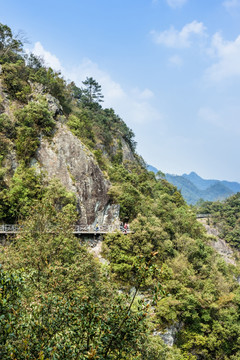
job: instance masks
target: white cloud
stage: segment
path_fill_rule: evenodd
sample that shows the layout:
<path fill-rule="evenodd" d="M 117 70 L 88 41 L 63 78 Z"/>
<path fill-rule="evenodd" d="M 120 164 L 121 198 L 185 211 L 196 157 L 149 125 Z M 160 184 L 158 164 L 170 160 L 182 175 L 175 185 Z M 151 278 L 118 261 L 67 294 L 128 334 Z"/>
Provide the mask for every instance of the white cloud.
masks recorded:
<path fill-rule="evenodd" d="M 185 2 L 186 4 L 188 0 L 166 0 L 168 5 L 171 7 L 175 9 L 176 8 L 183 7 L 181 6 L 185 5 Z"/>
<path fill-rule="evenodd" d="M 67 78 L 73 80 L 77 85 L 81 87 L 84 80 L 88 77 L 93 77 L 102 87 L 102 91 L 107 102 L 111 102 L 111 100 L 118 99 L 123 99 L 126 95 L 124 91 L 120 85 L 111 79 L 111 77 L 107 73 L 100 69 L 98 65 L 89 59 L 85 58 L 78 66 L 72 67 L 69 71 L 65 71 Z"/>
<path fill-rule="evenodd" d="M 104 98 L 104 107 L 111 107 L 129 124 L 143 124 L 151 122 L 158 121 L 162 119 L 161 115 L 149 101 L 154 97 L 154 93 L 148 88 L 141 90 L 137 87 L 126 91 L 122 88 L 120 84 L 113 80 L 107 72 L 99 68 L 99 65 L 87 58 L 83 59 L 79 65 L 69 68 L 62 66 L 58 58 L 54 55 L 44 49 L 40 42 L 36 42 L 32 51 L 36 55 L 41 56 L 45 61 L 47 65 L 52 67 L 55 70 L 60 70 L 62 74 L 65 78 L 75 82 L 77 86 L 82 87 L 82 82 L 88 77 L 92 77 L 101 85 Z"/>
<path fill-rule="evenodd" d="M 228 10 L 230 11 L 239 7 L 240 7 L 240 0 L 228 0 L 223 2 L 223 6 Z"/>
<path fill-rule="evenodd" d="M 198 111 L 198 118 L 201 122 L 201 126 L 208 131 L 210 125 L 214 127 L 215 135 L 216 136 L 218 130 L 218 136 L 225 136 L 223 137 L 229 136 L 232 138 L 240 134 L 239 115 L 240 117 L 240 106 L 232 104 L 230 106 L 227 102 L 226 105 L 223 101 L 223 103 L 219 104 L 217 110 L 207 106 L 205 107 L 201 107 Z M 212 130 L 210 130 L 210 134 L 212 134 Z"/>
<path fill-rule="evenodd" d="M 63 69 L 59 60 L 56 56 L 50 53 L 49 51 L 45 50 L 40 42 L 36 42 L 33 49 L 32 48 L 32 53 L 43 58 L 47 66 L 50 67 L 56 71 L 62 71 Z"/>
<path fill-rule="evenodd" d="M 173 56 L 169 58 L 169 64 L 176 67 L 181 67 L 183 65 L 183 61 L 181 57 L 178 55 L 173 55 Z"/>
<path fill-rule="evenodd" d="M 212 37 L 211 52 L 217 59 L 217 62 L 207 69 L 206 74 L 207 79 L 215 82 L 219 82 L 228 78 L 232 78 L 236 76 L 240 76 L 240 35 L 233 41 L 225 41 L 219 33 L 217 33 Z"/>
<path fill-rule="evenodd" d="M 142 91 L 138 88 L 134 88 L 132 91 L 133 96 L 137 98 L 142 100 L 146 100 L 154 97 L 154 94 L 151 90 L 147 89 L 147 88 Z"/>
<path fill-rule="evenodd" d="M 160 32 L 152 31 L 151 33 L 153 36 L 154 41 L 158 44 L 160 44 L 173 48 L 187 48 L 191 46 L 191 39 L 193 35 L 197 35 L 197 36 L 201 37 L 205 36 L 205 31 L 206 29 L 202 22 L 197 22 L 195 19 L 194 21 L 190 23 L 185 25 L 180 31 L 176 30 L 172 25 L 169 30 L 164 30 L 166 31 Z"/>
<path fill-rule="evenodd" d="M 209 107 L 203 107 L 199 109 L 198 114 L 199 119 L 218 127 L 222 127 L 222 123 L 219 115 L 216 111 Z"/>
<path fill-rule="evenodd" d="M 124 116 L 124 119 L 128 119 L 129 122 L 134 122 L 140 124 L 150 123 L 162 121 L 162 116 L 151 104 L 146 101 L 137 101 L 133 99 L 130 100 L 130 101 L 124 104 L 122 108 Z"/>
<path fill-rule="evenodd" d="M 108 73 L 100 69 L 98 65 L 89 59 L 84 59 L 81 64 L 67 72 L 67 77 L 72 80 L 75 81 L 78 86 L 82 86 L 82 81 L 91 76 L 102 86 L 102 92 L 104 95 L 104 107 L 112 107 L 128 124 L 133 123 L 137 123 L 141 124 L 160 120 L 161 116 L 157 110 L 149 103 L 150 99 L 154 97 L 153 92 L 149 89 L 140 90 L 138 87 L 125 91 L 121 86 L 121 85 L 113 80 Z"/>

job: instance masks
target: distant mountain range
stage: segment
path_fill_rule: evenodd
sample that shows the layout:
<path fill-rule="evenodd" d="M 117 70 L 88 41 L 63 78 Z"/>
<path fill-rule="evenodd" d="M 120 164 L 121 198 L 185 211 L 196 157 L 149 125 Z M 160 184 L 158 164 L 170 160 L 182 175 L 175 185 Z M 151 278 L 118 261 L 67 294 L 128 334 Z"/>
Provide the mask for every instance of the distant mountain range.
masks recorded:
<path fill-rule="evenodd" d="M 189 174 L 177 175 L 165 174 L 165 178 L 171 183 L 177 187 L 188 204 L 196 204 L 198 200 L 202 199 L 206 201 L 213 201 L 222 200 L 240 191 L 240 183 L 234 182 L 215 180 L 207 180 L 202 178 L 197 174 L 194 171 Z M 148 170 L 157 173 L 158 169 L 148 164 Z"/>

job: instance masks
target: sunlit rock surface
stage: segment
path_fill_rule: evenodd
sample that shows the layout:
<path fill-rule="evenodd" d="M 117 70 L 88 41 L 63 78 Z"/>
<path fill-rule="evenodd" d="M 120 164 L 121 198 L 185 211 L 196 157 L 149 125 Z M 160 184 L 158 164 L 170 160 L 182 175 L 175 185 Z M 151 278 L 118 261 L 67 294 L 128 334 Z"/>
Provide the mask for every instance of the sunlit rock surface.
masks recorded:
<path fill-rule="evenodd" d="M 118 225 L 119 206 L 111 203 L 110 199 L 107 193 L 110 187 L 110 182 L 105 178 L 94 157 L 84 144 L 68 130 L 66 126 L 59 124 L 56 132 L 51 142 L 46 139 L 42 139 L 40 147 L 38 151 L 37 158 L 41 166 L 42 170 L 46 171 L 49 178 L 58 178 L 65 187 L 76 194 L 78 203 L 79 218 L 79 222 L 84 225 L 98 223 L 103 225 L 114 224 Z"/>

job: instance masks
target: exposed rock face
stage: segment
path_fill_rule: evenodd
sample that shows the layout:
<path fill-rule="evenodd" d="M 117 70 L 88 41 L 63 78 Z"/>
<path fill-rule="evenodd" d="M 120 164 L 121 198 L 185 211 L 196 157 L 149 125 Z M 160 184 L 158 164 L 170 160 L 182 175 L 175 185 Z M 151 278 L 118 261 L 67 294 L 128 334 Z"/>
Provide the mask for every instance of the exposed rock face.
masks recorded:
<path fill-rule="evenodd" d="M 46 138 L 42 138 L 40 146 L 37 152 L 36 158 L 31 160 L 31 166 L 38 162 L 49 178 L 58 178 L 65 187 L 76 194 L 79 214 L 79 223 L 83 225 L 95 225 L 97 221 L 101 225 L 116 225 L 119 229 L 119 205 L 112 204 L 107 193 L 110 187 L 110 182 L 104 176 L 93 155 L 81 141 L 70 132 L 66 126 L 62 124 L 65 120 L 62 107 L 57 99 L 49 94 L 45 94 L 44 86 L 35 83 L 30 85 L 32 86 L 32 93 L 28 100 L 34 100 L 35 95 L 43 95 L 48 103 L 48 107 L 57 123 L 55 135 L 50 143 Z M 15 120 L 14 115 L 7 95 L 4 90 L 0 79 L 0 114 L 5 112 L 14 123 Z M 5 164 L 13 174 L 18 165 L 15 152 L 13 149 L 5 158 Z"/>
<path fill-rule="evenodd" d="M 229 263 L 230 264 L 236 265 L 236 263 L 234 259 L 234 254 L 231 248 L 230 247 L 223 239 L 217 238 L 217 240 L 215 241 L 211 241 L 211 246 L 224 258 L 225 262 Z"/>
<path fill-rule="evenodd" d="M 78 203 L 78 208 L 80 215 L 79 223 L 86 225 L 94 224 L 97 222 L 102 225 L 107 225 L 115 223 L 118 225 L 119 206 L 111 203 L 107 193 L 110 186 L 109 180 L 105 179 L 101 170 L 96 162 L 95 158 L 82 142 L 69 131 L 66 126 L 59 124 L 53 139 L 50 144 L 47 139 L 42 139 L 40 147 L 38 151 L 37 158 L 43 170 L 45 170 L 50 178 L 58 178 L 65 187 L 76 194 Z"/>
<path fill-rule="evenodd" d="M 211 247 L 212 247 L 224 258 L 225 262 L 231 264 L 236 265 L 236 263 L 234 259 L 234 253 L 230 246 L 224 240 L 219 238 L 219 231 L 215 228 L 211 226 L 206 223 L 206 219 L 198 219 L 198 221 L 202 223 L 204 226 L 208 234 L 216 237 L 216 240 L 211 240 L 210 243 Z"/>
<path fill-rule="evenodd" d="M 118 137 L 120 138 L 114 138 L 112 139 L 113 143 L 111 148 L 111 152 L 114 156 L 116 155 L 118 150 L 119 150 L 119 142 L 120 140 L 122 155 L 122 160 L 125 161 L 136 161 L 134 154 L 127 142 L 124 140 L 122 136 Z M 96 147 L 101 150 L 104 156 L 108 158 L 110 157 L 105 148 L 103 144 L 99 143 Z"/>
<path fill-rule="evenodd" d="M 2 85 L 2 81 L 0 78 L 0 114 L 5 113 L 12 119 L 12 115 L 10 111 L 10 107 L 9 105 L 10 103 L 8 98 L 7 97 L 6 93 L 5 93 Z M 1 75 L 1 70 L 2 68 L 0 66 L 0 73 Z"/>
<path fill-rule="evenodd" d="M 62 115 L 63 113 L 62 107 L 59 102 L 56 98 L 49 94 L 46 94 L 45 96 L 46 100 L 48 103 L 49 110 L 52 112 L 53 116 L 54 117 L 58 115 Z"/>
<path fill-rule="evenodd" d="M 132 151 L 126 141 L 122 138 L 121 140 L 122 146 L 123 157 L 123 161 L 127 160 L 128 161 L 135 161 L 135 158 Z"/>
<path fill-rule="evenodd" d="M 157 331 L 153 332 L 153 335 L 156 336 L 160 336 L 165 344 L 172 347 L 174 344 L 175 343 L 177 334 L 180 330 L 182 326 L 182 324 L 177 323 L 175 324 L 174 324 L 168 328 L 166 328 L 164 332 L 159 332 Z"/>

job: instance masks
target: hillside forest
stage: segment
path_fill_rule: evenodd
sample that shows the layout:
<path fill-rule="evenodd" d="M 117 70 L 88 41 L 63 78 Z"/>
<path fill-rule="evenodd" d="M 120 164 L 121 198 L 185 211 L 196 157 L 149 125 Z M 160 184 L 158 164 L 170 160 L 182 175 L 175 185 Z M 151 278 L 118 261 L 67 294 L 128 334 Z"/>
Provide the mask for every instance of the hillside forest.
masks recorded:
<path fill-rule="evenodd" d="M 197 212 L 207 214 L 209 215 L 209 222 L 219 230 L 219 236 L 223 239 L 233 247 L 239 250 L 240 248 L 240 192 L 220 202 L 201 201 L 196 204 L 196 208 Z"/>
<path fill-rule="evenodd" d="M 195 211 L 188 206 L 179 191 L 158 173 L 149 172 L 142 157 L 136 153 L 136 145 L 133 132 L 112 109 L 103 108 L 103 96 L 100 85 L 91 77 L 82 80 L 82 86 L 78 87 L 74 82 L 67 82 L 61 74 L 46 66 L 41 58 L 24 53 L 23 41 L 15 36 L 7 25 L 0 24 L 0 224 L 20 224 L 24 230 L 12 237 L 2 240 L 0 252 L 0 358 L 6 360 L 15 359 L 44 360 L 69 359 L 90 360 L 236 360 L 240 359 L 240 309 L 239 260 L 236 254 L 236 266 L 226 263 L 210 245 L 210 237 L 196 218 Z M 119 206 L 119 221 L 128 222 L 131 230 L 127 235 L 118 230 L 103 237 L 101 256 L 95 257 L 89 249 L 88 243 L 73 235 L 72 226 L 78 221 L 79 211 L 76 198 L 77 194 L 66 189 L 57 176 L 52 180 L 41 168 L 38 158 L 39 146 L 45 141 L 52 146 L 54 137 L 60 128 L 73 134 L 88 150 L 107 181 L 111 184 L 108 195 L 112 203 Z M 218 222 L 222 214 L 228 214 L 226 218 L 221 217 L 221 226 L 226 238 L 233 246 L 238 247 L 239 223 L 239 194 L 224 203 L 202 204 L 210 214 L 214 210 L 214 219 Z M 125 142 L 133 155 L 129 159 L 125 158 L 123 146 Z M 53 110 L 49 100 L 58 106 L 58 111 Z"/>

